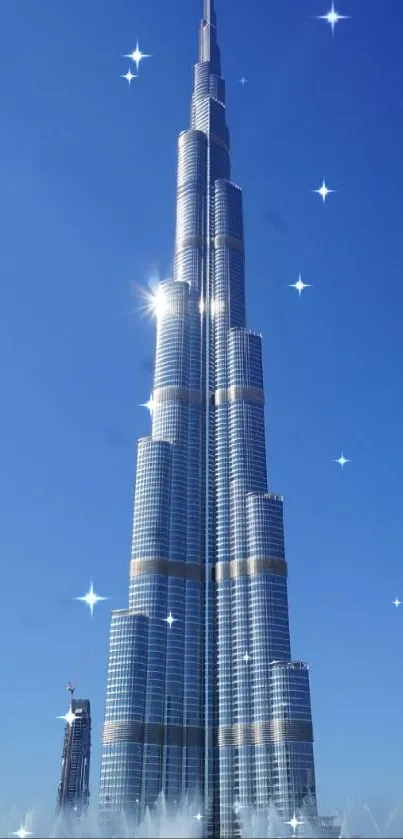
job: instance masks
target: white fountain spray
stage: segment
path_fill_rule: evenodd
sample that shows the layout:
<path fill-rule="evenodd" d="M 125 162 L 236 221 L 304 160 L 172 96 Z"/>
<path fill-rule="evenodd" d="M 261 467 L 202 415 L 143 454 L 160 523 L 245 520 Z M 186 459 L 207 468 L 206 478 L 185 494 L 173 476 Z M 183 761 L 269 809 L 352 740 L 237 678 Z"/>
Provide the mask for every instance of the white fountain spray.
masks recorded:
<path fill-rule="evenodd" d="M 204 834 L 203 808 L 200 800 L 185 800 L 177 806 L 168 806 L 162 794 L 155 807 L 147 811 L 140 823 L 122 816 L 112 839 L 201 839 Z M 69 818 L 62 814 L 53 819 L 32 809 L 24 815 L 13 810 L 8 818 L 0 820 L 0 837 L 14 836 L 18 839 L 75 839 L 102 839 L 104 834 L 95 809 L 90 809 L 86 816 Z M 295 814 L 298 825 L 293 828 L 290 820 L 284 821 L 272 806 L 263 811 L 238 806 L 236 810 L 241 828 L 241 839 L 292 839 L 324 839 L 319 823 L 314 824 L 302 810 Z M 377 839 L 381 836 L 387 839 L 400 839 L 403 835 L 403 800 L 391 809 L 383 826 L 378 824 L 369 805 L 350 801 L 343 815 L 335 813 L 335 820 L 341 826 L 340 839 Z"/>

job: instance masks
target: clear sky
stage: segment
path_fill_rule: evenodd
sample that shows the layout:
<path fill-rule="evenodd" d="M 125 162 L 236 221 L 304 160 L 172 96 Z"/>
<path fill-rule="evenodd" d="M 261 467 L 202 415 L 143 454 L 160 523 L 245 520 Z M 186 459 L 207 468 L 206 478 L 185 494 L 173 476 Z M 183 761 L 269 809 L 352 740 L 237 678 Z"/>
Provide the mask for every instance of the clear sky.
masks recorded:
<path fill-rule="evenodd" d="M 90 697 L 93 715 L 92 797 L 98 793 L 100 732 L 105 692 L 110 608 L 126 607 L 136 438 L 149 432 L 148 412 L 139 406 L 150 393 L 154 348 L 154 324 L 140 317 L 135 287 L 170 275 L 173 248 L 177 133 L 188 126 L 192 68 L 196 56 L 202 0 L 40 0 L 17 0 L 0 8 L 0 508 L 0 657 L 1 689 L 0 808 L 24 813 L 31 805 L 53 808 L 60 773 L 63 723 L 55 718 L 67 710 L 66 680 L 77 679 L 77 696 Z M 329 0 L 216 0 L 232 141 L 233 179 L 243 187 L 247 265 L 248 326 L 263 333 L 270 486 L 284 495 L 293 657 L 310 662 L 318 792 L 322 811 L 345 807 L 351 796 L 387 813 L 403 796 L 402 648 L 403 608 L 390 605 L 396 596 L 403 600 L 402 286 L 403 10 L 402 0 L 338 0 L 337 11 L 353 17 L 338 24 L 333 38 L 329 24 L 314 18 L 330 10 Z M 130 65 L 121 55 L 134 49 L 137 37 L 143 51 L 151 54 L 130 87 L 120 76 Z M 111 597 L 90 617 L 88 607 L 71 599 L 87 592 L 92 578 L 96 592 Z M 325 205 L 313 191 L 324 179 L 335 191 Z M 291 287 L 300 273 L 309 287 L 300 297 Z M 342 453 L 352 461 L 343 469 L 333 461 Z"/>

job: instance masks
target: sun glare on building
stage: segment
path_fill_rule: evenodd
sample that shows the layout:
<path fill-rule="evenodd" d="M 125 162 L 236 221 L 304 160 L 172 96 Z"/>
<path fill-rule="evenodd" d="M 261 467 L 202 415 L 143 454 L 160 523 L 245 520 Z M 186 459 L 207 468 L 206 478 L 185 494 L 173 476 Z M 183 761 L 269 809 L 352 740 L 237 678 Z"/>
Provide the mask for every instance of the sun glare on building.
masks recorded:
<path fill-rule="evenodd" d="M 152 314 L 158 319 L 163 316 L 167 312 L 168 308 L 168 303 L 166 295 L 164 291 L 160 285 L 152 295 L 150 302 Z"/>

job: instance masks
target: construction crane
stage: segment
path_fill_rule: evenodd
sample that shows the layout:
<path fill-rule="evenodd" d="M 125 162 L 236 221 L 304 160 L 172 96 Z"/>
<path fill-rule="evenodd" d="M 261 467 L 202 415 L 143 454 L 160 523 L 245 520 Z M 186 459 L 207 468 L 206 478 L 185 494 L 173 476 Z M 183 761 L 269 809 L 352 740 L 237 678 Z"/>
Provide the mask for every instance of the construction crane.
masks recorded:
<path fill-rule="evenodd" d="M 76 686 L 72 681 L 68 681 L 67 688 L 67 690 L 70 694 L 70 698 L 72 702 L 73 698 Z"/>

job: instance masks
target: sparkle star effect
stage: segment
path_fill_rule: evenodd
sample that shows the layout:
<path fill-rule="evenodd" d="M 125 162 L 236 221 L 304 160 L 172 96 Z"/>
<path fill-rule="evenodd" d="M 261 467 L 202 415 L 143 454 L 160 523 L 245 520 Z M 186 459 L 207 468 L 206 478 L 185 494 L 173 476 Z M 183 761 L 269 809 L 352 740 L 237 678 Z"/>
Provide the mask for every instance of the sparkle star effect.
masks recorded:
<path fill-rule="evenodd" d="M 138 73 L 139 66 L 141 61 L 145 58 L 152 57 L 147 54 L 143 54 L 139 48 L 139 45 L 137 41 L 135 50 L 131 54 L 127 54 L 123 56 L 132 60 L 136 65 L 136 70 Z"/>
<path fill-rule="evenodd" d="M 143 407 L 147 408 L 151 416 L 153 415 L 154 408 L 155 404 L 152 393 L 150 396 L 149 400 L 145 403 L 141 403 L 141 407 Z"/>
<path fill-rule="evenodd" d="M 58 717 L 58 719 L 64 720 L 67 724 L 71 727 L 77 716 L 73 713 L 71 705 L 69 711 L 64 715 Z"/>
<path fill-rule="evenodd" d="M 310 288 L 311 286 L 302 282 L 301 274 L 299 274 L 298 281 L 295 283 L 290 285 L 289 287 L 294 288 L 298 291 L 299 295 L 300 297 L 302 293 L 302 291 L 306 288 Z"/>
<path fill-rule="evenodd" d="M 288 824 L 292 827 L 294 835 L 296 831 L 297 827 L 303 824 L 303 822 L 297 819 L 295 813 L 293 816 L 286 824 Z"/>
<path fill-rule="evenodd" d="M 341 468 L 344 469 L 344 465 L 351 462 L 350 460 L 346 459 L 342 452 L 342 454 L 340 458 L 335 460 L 336 463 L 340 464 Z"/>
<path fill-rule="evenodd" d="M 243 661 L 245 661 L 247 663 L 249 661 L 250 657 L 248 653 L 249 652 L 246 652 L 243 657 Z"/>
<path fill-rule="evenodd" d="M 200 822 L 203 817 L 201 813 L 200 812 L 196 814 L 195 819 L 196 819 Z"/>
<path fill-rule="evenodd" d="M 172 625 L 177 619 L 174 618 L 170 612 L 168 616 L 165 620 L 169 626 L 170 630 L 172 627 Z"/>
<path fill-rule="evenodd" d="M 131 81 L 136 78 L 138 78 L 138 75 L 132 74 L 130 68 L 127 73 L 121 76 L 121 78 L 126 79 L 128 82 L 129 86 L 131 85 Z"/>
<path fill-rule="evenodd" d="M 35 835 L 30 831 L 26 831 L 24 827 L 22 825 L 19 830 L 12 833 L 11 835 L 18 837 L 18 839 L 27 839 L 25 838 L 31 836 Z"/>
<path fill-rule="evenodd" d="M 393 606 L 394 604 L 396 608 L 400 605 L 402 604 L 402 600 L 401 602 L 397 597 L 393 603 Z"/>
<path fill-rule="evenodd" d="M 335 190 L 327 188 L 325 181 L 324 179 L 322 185 L 319 189 L 313 190 L 313 191 L 321 196 L 324 204 L 326 203 L 326 199 L 329 194 L 334 193 Z"/>
<path fill-rule="evenodd" d="M 93 583 L 91 581 L 90 590 L 85 596 L 73 598 L 86 603 L 90 607 L 91 616 L 93 616 L 94 607 L 98 602 L 107 600 L 109 598 L 97 595 L 94 591 L 93 587 Z"/>
<path fill-rule="evenodd" d="M 154 292 L 149 296 L 149 309 L 150 313 L 154 315 L 158 319 L 164 315 L 168 310 L 168 303 L 167 299 L 166 294 L 161 286 L 158 286 Z"/>
<path fill-rule="evenodd" d="M 333 3 L 330 11 L 324 15 L 320 16 L 317 16 L 317 18 L 327 21 L 330 25 L 332 29 L 332 33 L 334 34 L 334 30 L 336 25 L 339 21 L 349 19 L 349 16 L 341 15 L 336 11 Z"/>
<path fill-rule="evenodd" d="M 142 301 L 141 306 L 141 310 L 142 314 L 152 318 L 156 318 L 157 321 L 164 315 L 169 312 L 170 308 L 166 292 L 161 285 L 161 280 L 158 278 L 152 278 L 149 282 L 149 288 L 145 288 L 137 287 L 137 292 Z"/>
<path fill-rule="evenodd" d="M 242 77 L 239 81 L 242 86 L 244 87 L 247 82 L 247 80 L 243 75 Z"/>

